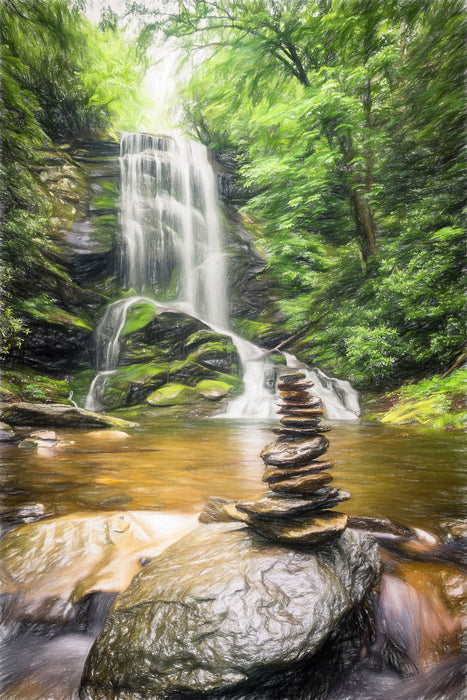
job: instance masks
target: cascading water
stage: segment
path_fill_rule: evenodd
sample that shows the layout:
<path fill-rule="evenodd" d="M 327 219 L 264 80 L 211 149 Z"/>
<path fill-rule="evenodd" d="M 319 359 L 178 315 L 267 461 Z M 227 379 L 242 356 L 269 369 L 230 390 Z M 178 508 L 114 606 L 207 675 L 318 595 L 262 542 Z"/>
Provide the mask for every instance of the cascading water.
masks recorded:
<path fill-rule="evenodd" d="M 97 327 L 95 335 L 98 374 L 93 381 L 86 402 L 86 408 L 100 411 L 106 379 L 117 367 L 120 349 L 120 338 L 130 307 L 142 301 L 154 304 L 158 308 L 179 309 L 198 318 L 216 330 L 230 336 L 237 348 L 242 363 L 244 387 L 243 394 L 232 401 L 224 413 L 224 417 L 266 419 L 274 416 L 273 396 L 277 369 L 262 349 L 236 335 L 229 329 L 227 276 L 217 197 L 216 177 L 210 164 L 207 149 L 201 144 L 172 137 L 126 132 L 122 135 L 120 156 L 122 237 L 121 256 L 121 280 L 124 287 L 149 296 L 131 296 L 110 304 Z M 355 419 L 359 412 L 357 395 L 347 382 L 331 379 L 318 370 L 310 371 L 315 385 L 312 392 L 322 397 L 328 419 Z M 288 366 L 295 367 L 300 364 L 293 356 L 285 355 Z"/>
<path fill-rule="evenodd" d="M 207 149 L 199 143 L 172 138 L 125 133 L 121 141 L 122 217 L 123 242 L 122 251 L 122 274 L 124 286 L 142 292 L 150 289 L 158 298 L 184 302 L 186 310 L 211 324 L 224 328 L 228 326 L 227 288 L 222 236 L 216 196 L 216 179 L 209 162 Z"/>
<path fill-rule="evenodd" d="M 103 405 L 102 399 L 106 379 L 117 368 L 120 352 L 120 336 L 125 325 L 129 309 L 138 302 L 148 302 L 156 306 L 155 302 L 147 297 L 133 296 L 110 304 L 106 309 L 96 328 L 94 338 L 96 349 L 98 371 L 90 387 L 84 407 L 89 410 L 101 410 Z"/>

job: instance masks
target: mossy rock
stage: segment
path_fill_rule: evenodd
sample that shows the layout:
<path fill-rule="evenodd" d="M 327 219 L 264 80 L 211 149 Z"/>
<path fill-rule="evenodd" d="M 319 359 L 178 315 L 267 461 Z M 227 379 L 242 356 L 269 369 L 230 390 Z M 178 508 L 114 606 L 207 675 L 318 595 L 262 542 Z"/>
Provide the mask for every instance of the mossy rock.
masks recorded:
<path fill-rule="evenodd" d="M 203 380 L 196 385 L 195 389 L 207 400 L 216 401 L 222 399 L 233 390 L 233 387 L 225 382 L 213 380 Z"/>
<path fill-rule="evenodd" d="M 4 370 L 2 373 L 2 380 L 0 388 L 0 401 L 7 401 L 40 402 L 49 403 L 56 403 L 69 404 L 70 386 L 66 380 L 62 379 L 56 379 L 36 372 L 29 368 L 19 368 L 14 370 Z"/>
<path fill-rule="evenodd" d="M 229 336 L 207 329 L 205 330 L 201 330 L 194 333 L 189 336 L 185 343 L 185 350 L 188 354 L 193 352 L 201 345 L 208 343 L 221 343 L 227 345 L 232 345 L 232 342 Z"/>
<path fill-rule="evenodd" d="M 169 381 L 173 383 L 179 383 L 194 387 L 199 382 L 204 379 L 217 379 L 217 372 L 193 361 L 189 357 L 188 360 L 178 360 L 170 364 Z"/>
<path fill-rule="evenodd" d="M 126 333 L 122 344 L 121 357 L 121 363 L 131 364 L 138 361 L 148 361 L 157 359 L 157 361 L 184 360 L 186 356 L 185 345 L 186 339 L 197 331 L 206 329 L 206 325 L 190 316 L 181 313 L 159 312 L 149 304 L 138 311 L 138 305 L 135 305 L 135 319 L 130 313 L 128 324 L 130 320 L 133 327 L 126 325 L 124 329 Z"/>
<path fill-rule="evenodd" d="M 121 407 L 135 405 L 140 403 L 146 399 L 150 394 L 164 385 L 168 380 L 170 365 L 166 364 L 161 365 L 153 363 L 147 364 L 139 364 L 120 367 L 112 374 L 107 378 L 104 389 L 103 403 L 107 410 L 114 410 Z"/>
<path fill-rule="evenodd" d="M 135 332 L 148 325 L 157 315 L 159 313 L 157 307 L 152 303 L 148 301 L 144 301 L 133 304 L 128 310 L 126 320 L 120 335 L 122 337 Z"/>
<path fill-rule="evenodd" d="M 209 342 L 201 345 L 192 353 L 188 356 L 187 361 L 197 363 L 213 370 L 235 375 L 239 374 L 241 366 L 237 350 L 232 343 L 228 344 L 223 342 Z"/>
<path fill-rule="evenodd" d="M 88 319 L 84 319 L 57 306 L 43 294 L 38 297 L 24 301 L 21 306 L 21 311 L 35 320 L 38 321 L 61 326 L 68 326 L 81 331 L 85 331 L 92 333 L 93 329 L 91 324 Z"/>
<path fill-rule="evenodd" d="M 160 407 L 182 405 L 191 403 L 199 395 L 195 388 L 180 384 L 171 383 L 164 386 L 151 394 L 146 399 L 149 404 L 153 406 L 162 406 Z"/>

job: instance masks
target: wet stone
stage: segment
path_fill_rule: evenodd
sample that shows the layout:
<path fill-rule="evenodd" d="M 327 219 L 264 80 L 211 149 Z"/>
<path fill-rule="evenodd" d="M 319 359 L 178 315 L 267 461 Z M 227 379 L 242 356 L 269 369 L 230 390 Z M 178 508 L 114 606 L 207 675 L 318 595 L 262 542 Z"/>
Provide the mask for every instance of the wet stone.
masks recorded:
<path fill-rule="evenodd" d="M 297 403 L 307 404 L 309 399 L 308 393 L 304 391 L 282 390 L 279 393 L 281 397 L 282 397 L 286 400 L 290 400 Z"/>
<path fill-rule="evenodd" d="M 286 374 L 280 376 L 279 379 L 280 382 L 286 384 L 290 384 L 299 381 L 303 379 L 306 379 L 306 374 L 302 372 L 298 372 L 294 373 Z"/>
<path fill-rule="evenodd" d="M 331 482 L 333 478 L 329 473 L 320 473 L 318 474 L 311 474 L 288 479 L 281 481 L 270 483 L 270 489 L 275 492 L 282 494 L 289 494 L 306 496 L 316 491 L 321 487 Z"/>
<path fill-rule="evenodd" d="M 347 523 L 347 516 L 343 513 L 328 511 L 321 512 L 312 517 L 295 518 L 285 521 L 261 520 L 245 513 L 241 513 L 235 506 L 229 505 L 225 509 L 234 517 L 237 510 L 239 520 L 246 522 L 251 528 L 268 539 L 286 544 L 316 544 L 337 537 L 345 530 Z"/>
<path fill-rule="evenodd" d="M 225 505 L 233 504 L 236 502 L 231 499 L 213 496 L 209 498 L 200 514 L 198 519 L 200 523 L 205 524 L 220 522 L 229 522 L 232 518 L 227 513 L 224 508 Z"/>
<path fill-rule="evenodd" d="M 281 419 L 281 424 L 287 427 L 289 426 L 294 427 L 307 428 L 314 427 L 319 425 L 319 418 L 324 415 L 324 411 L 320 409 L 310 409 L 306 415 L 294 416 L 283 416 Z"/>
<path fill-rule="evenodd" d="M 44 441 L 53 442 L 57 440 L 57 436 L 54 430 L 40 430 L 32 432 L 30 436 L 32 439 Z"/>
<path fill-rule="evenodd" d="M 13 430 L 9 424 L 0 421 L 0 442 L 14 442 L 20 439 Z"/>
<path fill-rule="evenodd" d="M 333 468 L 333 462 L 327 461 L 315 461 L 305 466 L 297 468 L 291 468 L 293 467 L 282 469 L 274 467 L 266 470 L 262 480 L 270 483 L 300 476 L 304 476 L 310 474 L 314 474 Z"/>
<path fill-rule="evenodd" d="M 349 530 L 329 543 L 318 544 L 311 555 L 305 548 L 267 541 L 243 522 L 204 525 L 173 545 L 143 569 L 116 601 L 86 661 L 79 697 L 83 700 L 146 698 L 171 700 L 211 698 L 262 700 L 270 699 L 293 700 L 326 697 L 315 689 L 331 674 L 333 681 L 341 674 L 335 644 L 339 644 L 346 660 L 360 655 L 364 634 L 361 625 L 357 625 L 358 643 L 354 652 L 349 631 L 355 627 L 356 613 L 378 579 L 381 566 L 378 548 L 372 539 Z M 331 645 L 326 647 L 325 656 L 329 661 L 325 668 L 313 655 L 322 650 L 328 639 Z M 312 677 L 299 675 L 301 667 L 314 673 Z M 352 624 L 342 625 L 350 612 Z"/>
<path fill-rule="evenodd" d="M 261 456 L 265 464 L 285 468 L 305 465 L 315 458 L 319 457 L 326 452 L 329 446 L 329 442 L 326 437 L 320 435 L 312 439 L 293 442 L 276 442 L 269 445 L 262 451 Z"/>
<path fill-rule="evenodd" d="M 274 433 L 280 436 L 294 440 L 310 438 L 332 430 L 332 426 L 324 425 L 317 423 L 315 427 L 305 428 L 282 427 L 273 430 Z"/>
<path fill-rule="evenodd" d="M 298 415 L 303 416 L 314 415 L 314 411 L 317 409 L 322 409 L 323 404 L 321 399 L 313 397 L 313 399 L 304 404 L 298 404 L 286 402 L 279 402 L 278 405 L 279 409 L 277 412 L 281 415 Z"/>
<path fill-rule="evenodd" d="M 282 497 L 271 492 L 262 494 L 256 499 L 252 501 L 242 501 L 235 504 L 237 510 L 259 518 L 270 519 L 284 519 L 296 517 L 300 517 L 306 513 L 315 511 L 321 509 L 328 509 L 333 507 L 340 502 L 348 500 L 350 496 L 347 492 L 331 487 L 326 486 L 316 490 L 311 498 L 289 497 Z M 231 514 L 226 505 L 224 507 L 230 515 Z"/>
<path fill-rule="evenodd" d="M 288 392 L 295 391 L 306 391 L 311 388 L 314 384 L 310 381 L 302 381 L 291 383 L 286 383 L 279 381 L 277 387 L 279 390 L 283 390 Z"/>

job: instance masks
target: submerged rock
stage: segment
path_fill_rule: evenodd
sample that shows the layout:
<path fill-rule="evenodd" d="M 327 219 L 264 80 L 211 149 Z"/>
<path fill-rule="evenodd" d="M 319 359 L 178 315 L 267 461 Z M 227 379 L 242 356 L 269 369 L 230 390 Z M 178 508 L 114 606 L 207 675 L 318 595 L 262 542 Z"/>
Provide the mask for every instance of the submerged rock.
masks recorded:
<path fill-rule="evenodd" d="M 71 428 L 78 427 L 100 427 L 127 428 L 136 426 L 137 424 L 111 416 L 97 413 L 73 406 L 58 404 L 45 404 L 18 402 L 19 403 L 0 404 L 0 416 L 15 426 L 43 426 Z"/>
<path fill-rule="evenodd" d="M 348 633 L 343 635 L 343 620 L 357 608 L 379 577 L 380 563 L 378 548 L 372 540 L 355 532 L 345 532 L 339 540 L 315 547 L 311 556 L 308 550 L 292 549 L 273 544 L 267 545 L 254 532 L 238 523 L 221 523 L 201 527 L 173 545 L 143 570 L 117 599 L 86 661 L 80 693 L 81 700 L 117 697 L 159 698 L 228 697 L 254 699 L 299 697 L 290 693 L 291 672 L 303 682 L 299 672 L 314 675 L 315 683 L 323 683 L 321 662 L 313 667 L 313 656 L 334 633 L 336 647 L 345 643 L 348 664 L 353 652 Z M 317 686 L 305 686 L 301 698 L 318 698 Z M 342 661 L 337 652 L 332 657 L 330 676 L 338 672 Z"/>
<path fill-rule="evenodd" d="M 140 559 L 155 557 L 167 546 L 197 526 L 196 517 L 170 513 L 159 513 L 144 511 L 129 511 L 93 515 L 86 512 L 24 524 L 6 535 L 0 543 L 0 589 L 9 602 L 6 606 L 12 618 L 40 622 L 64 623 L 76 613 L 75 605 L 87 595 L 97 591 L 115 593 L 124 590 L 141 567 Z M 32 509 L 39 509 L 40 503 Z"/>
<path fill-rule="evenodd" d="M 0 442 L 14 442 L 20 439 L 8 423 L 0 422 Z"/>

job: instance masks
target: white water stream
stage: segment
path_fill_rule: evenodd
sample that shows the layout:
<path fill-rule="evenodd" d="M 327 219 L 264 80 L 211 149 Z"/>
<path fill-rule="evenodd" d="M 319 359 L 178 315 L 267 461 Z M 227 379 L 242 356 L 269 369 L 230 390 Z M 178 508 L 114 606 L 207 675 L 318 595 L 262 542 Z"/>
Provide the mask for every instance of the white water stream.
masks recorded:
<path fill-rule="evenodd" d="M 134 133 L 124 133 L 121 140 L 121 218 L 122 222 L 121 277 L 123 286 L 151 297 L 136 295 L 127 297 L 108 306 L 96 329 L 95 336 L 98 372 L 90 388 L 85 408 L 101 410 L 106 379 L 118 366 L 121 334 L 130 308 L 137 303 L 148 302 L 159 308 L 182 311 L 200 319 L 215 330 L 230 336 L 237 348 L 242 363 L 244 392 L 228 405 L 223 417 L 265 419 L 274 417 L 273 398 L 278 367 L 268 359 L 267 352 L 233 333 L 229 327 L 227 275 L 223 236 L 217 199 L 216 178 L 207 150 L 202 144 L 173 137 Z M 358 396 L 349 383 L 327 377 L 323 372 L 306 367 L 291 355 L 284 353 L 288 368 L 301 368 L 314 383 L 312 393 L 322 398 L 328 419 L 356 419 L 359 413 Z"/>

